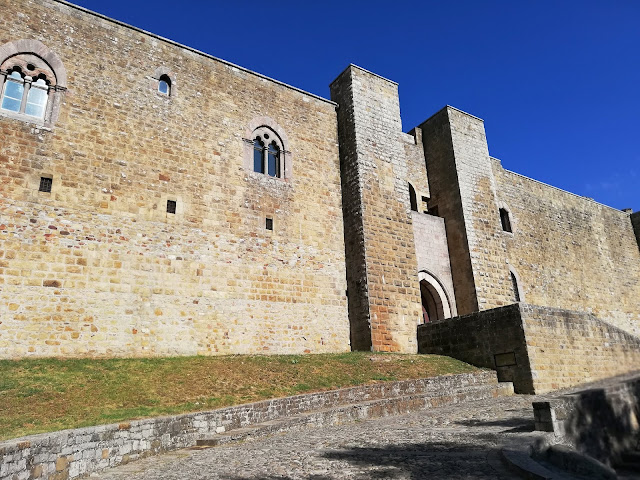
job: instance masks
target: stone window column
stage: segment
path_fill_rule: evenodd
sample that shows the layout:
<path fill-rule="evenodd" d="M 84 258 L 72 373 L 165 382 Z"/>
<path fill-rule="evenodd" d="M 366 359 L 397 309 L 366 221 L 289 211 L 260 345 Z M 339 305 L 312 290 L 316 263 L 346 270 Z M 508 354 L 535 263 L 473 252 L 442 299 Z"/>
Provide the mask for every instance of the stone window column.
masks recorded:
<path fill-rule="evenodd" d="M 20 108 L 19 113 L 24 114 L 25 112 L 27 101 L 29 91 L 31 87 L 32 80 L 32 76 L 25 76 L 24 79 L 24 87 L 22 99 Z"/>

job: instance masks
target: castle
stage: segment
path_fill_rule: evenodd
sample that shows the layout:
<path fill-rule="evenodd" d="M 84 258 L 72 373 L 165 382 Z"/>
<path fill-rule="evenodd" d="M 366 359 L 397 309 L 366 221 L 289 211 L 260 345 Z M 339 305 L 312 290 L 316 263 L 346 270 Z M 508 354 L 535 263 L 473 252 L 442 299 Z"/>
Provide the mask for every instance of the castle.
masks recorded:
<path fill-rule="evenodd" d="M 331 101 L 59 0 L 3 0 L 3 25 L 0 38 L 0 359 L 34 356 L 138 356 L 157 355 L 338 352 L 351 349 L 399 352 L 440 352 L 495 369 L 521 391 L 543 391 L 640 366 L 640 214 L 614 209 L 511 172 L 489 155 L 483 121 L 448 105 L 408 133 L 402 132 L 397 83 L 350 64 L 330 85 Z"/>

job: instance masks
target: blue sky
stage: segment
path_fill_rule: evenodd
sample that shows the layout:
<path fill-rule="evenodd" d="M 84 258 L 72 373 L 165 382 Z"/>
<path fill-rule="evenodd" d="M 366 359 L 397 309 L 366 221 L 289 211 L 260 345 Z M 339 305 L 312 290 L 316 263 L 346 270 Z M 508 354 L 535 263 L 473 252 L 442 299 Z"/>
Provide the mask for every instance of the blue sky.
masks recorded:
<path fill-rule="evenodd" d="M 618 208 L 640 208 L 640 3 L 636 0 L 435 1 L 409 2 L 331 0 L 323 2 L 288 1 L 174 1 L 74 0 L 76 4 L 203 51 L 324 97 L 329 97 L 328 84 L 351 62 L 398 82 L 404 131 L 410 130 L 448 103 L 485 120 L 490 154 L 501 159 L 505 168 Z"/>

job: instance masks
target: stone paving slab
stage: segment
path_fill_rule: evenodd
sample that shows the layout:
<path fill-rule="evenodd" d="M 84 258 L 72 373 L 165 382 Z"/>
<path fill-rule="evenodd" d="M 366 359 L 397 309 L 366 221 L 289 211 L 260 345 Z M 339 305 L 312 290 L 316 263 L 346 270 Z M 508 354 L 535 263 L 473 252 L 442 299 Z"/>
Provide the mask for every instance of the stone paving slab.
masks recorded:
<path fill-rule="evenodd" d="M 279 480 L 307 479 L 312 480 L 345 479 L 500 479 L 519 478 L 500 463 L 499 452 L 503 446 L 531 443 L 541 432 L 533 432 L 534 422 L 531 402 L 535 397 L 521 395 L 480 401 L 422 411 L 404 415 L 327 427 L 306 427 L 220 447 L 185 449 L 146 459 L 91 475 L 90 479 L 109 480 L 182 480 L 186 479 L 201 480 L 217 479 L 248 480 L 258 479 Z"/>

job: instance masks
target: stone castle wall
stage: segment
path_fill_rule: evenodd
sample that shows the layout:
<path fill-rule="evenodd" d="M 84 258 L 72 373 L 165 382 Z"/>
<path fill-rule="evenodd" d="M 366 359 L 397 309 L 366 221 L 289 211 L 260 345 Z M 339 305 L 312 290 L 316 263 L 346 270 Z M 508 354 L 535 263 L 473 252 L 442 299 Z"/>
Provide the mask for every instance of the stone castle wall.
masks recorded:
<path fill-rule="evenodd" d="M 640 253 L 628 213 L 604 206 L 593 201 L 549 186 L 503 169 L 498 160 L 493 161 L 499 201 L 510 213 L 513 233 L 502 232 L 507 249 L 510 266 L 517 272 L 520 287 L 527 303 L 592 313 L 628 332 L 640 337 Z"/>
<path fill-rule="evenodd" d="M 21 39 L 38 39 L 61 58 L 68 75 L 68 86 L 53 130 L 0 115 L 0 357 L 7 358 L 27 356 L 104 356 L 341 351 L 349 350 L 344 248 L 336 113 L 334 104 L 218 60 L 58 2 L 4 0 L 0 45 Z M 281 132 L 286 143 L 284 179 L 253 172 L 245 157 L 252 127 L 264 124 Z M 171 97 L 157 93 L 157 71 L 166 71 L 173 80 Z M 52 193 L 38 192 L 41 176 L 52 177 Z M 176 214 L 166 213 L 167 199 L 177 202 Z M 273 231 L 265 229 L 267 216 L 273 220 Z"/>
<path fill-rule="evenodd" d="M 437 207 L 439 213 L 445 220 L 458 313 L 465 314 L 509 304 L 514 300 L 506 257 L 506 248 L 500 229 L 500 219 L 495 217 L 496 205 L 496 189 L 482 120 L 451 107 L 446 107 L 421 125 L 431 194 L 430 207 Z"/>
<path fill-rule="evenodd" d="M 348 178 L 342 180 L 345 187 L 361 193 L 354 204 L 345 203 L 346 243 L 359 249 L 366 262 L 366 270 L 360 268 L 356 274 L 349 274 L 349 293 L 364 295 L 356 301 L 367 309 L 368 318 L 352 319 L 352 323 L 363 325 L 366 321 L 370 322 L 372 346 L 374 350 L 416 352 L 415 326 L 421 316 L 421 308 L 407 178 L 408 166 L 404 153 L 404 141 L 401 124 L 397 84 L 355 66 L 349 66 L 331 85 L 331 98 L 339 104 L 338 117 L 340 129 L 348 128 L 350 135 L 341 139 L 340 151 L 343 170 L 349 169 Z M 366 345 L 366 339 L 353 341 L 352 346 Z M 356 228 L 352 230 L 351 223 L 356 223 Z M 366 289 L 359 287 L 364 281 Z"/>

